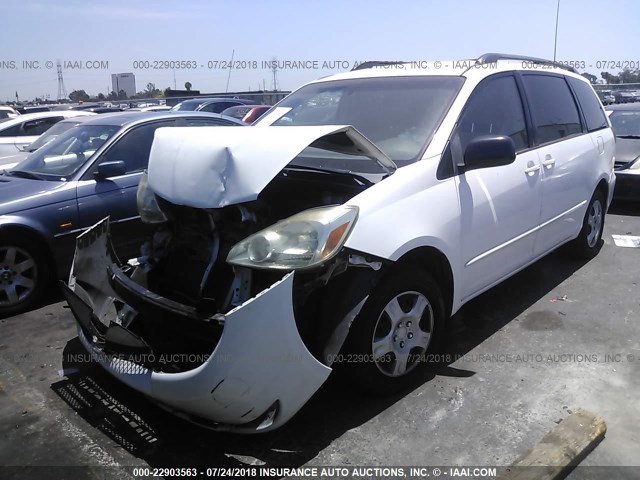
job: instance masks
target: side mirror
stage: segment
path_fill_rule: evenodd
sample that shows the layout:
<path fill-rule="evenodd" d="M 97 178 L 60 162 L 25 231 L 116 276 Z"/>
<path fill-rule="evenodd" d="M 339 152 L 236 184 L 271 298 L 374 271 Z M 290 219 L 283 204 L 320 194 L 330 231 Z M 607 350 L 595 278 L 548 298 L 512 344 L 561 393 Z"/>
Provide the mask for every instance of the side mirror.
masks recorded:
<path fill-rule="evenodd" d="M 124 161 L 109 161 L 98 164 L 97 169 L 94 173 L 95 180 L 101 180 L 112 177 L 123 175 L 126 173 L 126 166 Z"/>
<path fill-rule="evenodd" d="M 499 166 L 511 164 L 516 159 L 515 145 L 512 139 L 508 136 L 486 135 L 484 136 L 479 136 L 470 141 L 465 150 L 464 155 L 464 165 L 461 166 L 464 171 L 475 169 Z"/>

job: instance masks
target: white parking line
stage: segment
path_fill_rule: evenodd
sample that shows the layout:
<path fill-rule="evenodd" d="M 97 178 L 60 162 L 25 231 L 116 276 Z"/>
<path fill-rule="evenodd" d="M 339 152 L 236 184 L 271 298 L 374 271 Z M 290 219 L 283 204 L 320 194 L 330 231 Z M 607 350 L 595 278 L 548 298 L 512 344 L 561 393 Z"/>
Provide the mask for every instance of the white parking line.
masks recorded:
<path fill-rule="evenodd" d="M 612 235 L 615 245 L 619 247 L 636 248 L 640 248 L 640 236 L 620 235 Z"/>

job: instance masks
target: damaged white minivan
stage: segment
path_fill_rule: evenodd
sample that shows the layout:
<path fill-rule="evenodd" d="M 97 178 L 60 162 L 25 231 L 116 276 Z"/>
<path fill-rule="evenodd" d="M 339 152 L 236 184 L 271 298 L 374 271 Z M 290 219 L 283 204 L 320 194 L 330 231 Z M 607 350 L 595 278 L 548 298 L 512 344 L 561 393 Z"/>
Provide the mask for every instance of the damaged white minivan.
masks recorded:
<path fill-rule="evenodd" d="M 162 128 L 156 131 L 147 176 L 139 183 L 138 202 L 141 219 L 155 228 L 135 259 L 118 259 L 110 246 L 108 218 L 78 236 L 74 266 L 64 293 L 77 320 L 80 340 L 97 361 L 118 379 L 184 418 L 210 428 L 248 433 L 268 431 L 283 425 L 309 400 L 340 362 L 362 387 L 378 393 L 398 391 L 416 382 L 428 353 L 436 347 L 448 318 L 466 302 L 565 243 L 568 251 L 589 258 L 599 251 L 606 212 L 614 189 L 614 136 L 599 100 L 584 77 L 543 60 L 490 53 L 471 62 L 440 63 L 440 68 L 379 62 L 307 84 L 284 99 L 252 127 Z"/>

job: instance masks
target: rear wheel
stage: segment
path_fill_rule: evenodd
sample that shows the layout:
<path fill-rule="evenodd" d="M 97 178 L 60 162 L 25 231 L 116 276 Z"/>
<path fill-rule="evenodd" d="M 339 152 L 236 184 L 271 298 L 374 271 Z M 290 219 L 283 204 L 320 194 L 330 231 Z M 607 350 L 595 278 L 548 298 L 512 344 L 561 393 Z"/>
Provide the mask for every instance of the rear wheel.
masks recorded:
<path fill-rule="evenodd" d="M 601 247 L 601 242 L 605 219 L 606 199 L 604 192 L 598 189 L 594 194 L 590 202 L 585 215 L 582 228 L 577 238 L 568 244 L 568 251 L 572 256 L 583 259 L 590 259 L 596 256 Z"/>
<path fill-rule="evenodd" d="M 378 394 L 389 394 L 409 387 L 419 379 L 429 353 L 434 351 L 440 339 L 444 323 L 444 301 L 439 287 L 430 275 L 423 271 L 414 267 L 406 267 L 390 273 L 372 293 L 352 326 L 347 345 L 348 351 L 342 357 L 350 374 L 357 383 L 368 391 Z"/>
<path fill-rule="evenodd" d="M 48 269 L 43 257 L 35 243 L 24 239 L 15 239 L 9 240 L 3 237 L 0 240 L 0 316 L 7 316 L 22 312 L 32 307 L 40 298 L 48 277 Z"/>

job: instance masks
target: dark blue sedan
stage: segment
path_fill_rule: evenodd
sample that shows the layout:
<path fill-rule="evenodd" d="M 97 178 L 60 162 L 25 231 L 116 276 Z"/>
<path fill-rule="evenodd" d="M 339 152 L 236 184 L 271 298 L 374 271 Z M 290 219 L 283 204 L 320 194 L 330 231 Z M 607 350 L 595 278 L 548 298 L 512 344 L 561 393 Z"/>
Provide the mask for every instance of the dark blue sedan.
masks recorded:
<path fill-rule="evenodd" d="M 0 172 L 0 317 L 14 314 L 32 307 L 53 277 L 62 278 L 69 273 L 77 235 L 106 216 L 110 216 L 116 253 L 123 258 L 134 257 L 146 231 L 138 215 L 136 203 L 136 190 L 143 172 L 147 167 L 155 130 L 161 127 L 243 125 L 239 120 L 217 114 L 199 112 L 134 112 L 102 115 L 80 123 L 33 153 L 11 170 Z"/>

